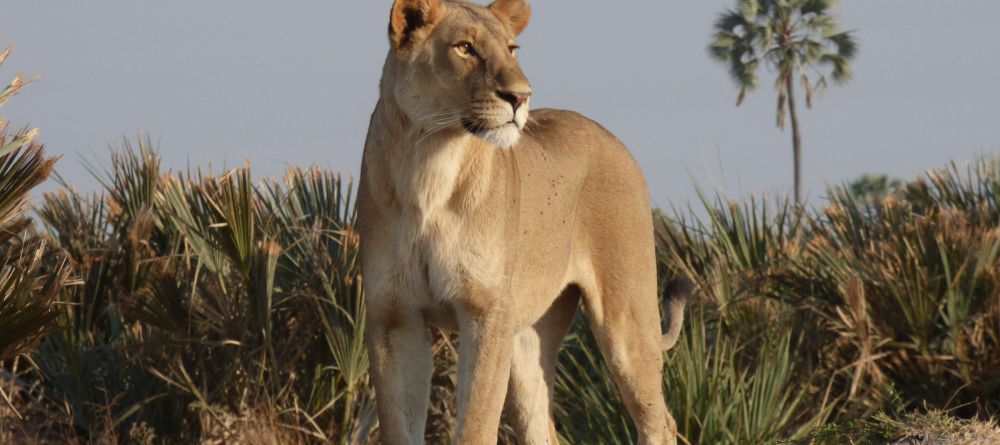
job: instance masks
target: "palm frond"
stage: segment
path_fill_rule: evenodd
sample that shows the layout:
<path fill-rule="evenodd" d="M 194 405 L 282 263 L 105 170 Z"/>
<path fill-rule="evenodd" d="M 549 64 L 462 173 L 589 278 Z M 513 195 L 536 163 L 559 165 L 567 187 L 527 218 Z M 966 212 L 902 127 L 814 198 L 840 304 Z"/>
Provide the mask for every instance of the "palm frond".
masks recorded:
<path fill-rule="evenodd" d="M 849 61 L 855 57 L 858 49 L 858 45 L 851 32 L 844 32 L 827 36 L 827 39 L 835 45 L 837 49 L 837 54 L 847 61 Z"/>
<path fill-rule="evenodd" d="M 64 260 L 43 242 L 37 241 L 19 245 L 6 251 L 3 256 L 3 264 L 0 268 L 0 361 L 7 360 L 33 347 L 52 326 L 57 314 L 53 306 L 60 291 L 69 279 L 70 269 Z"/>
<path fill-rule="evenodd" d="M 802 15 L 810 14 L 819 15 L 823 15 L 830 9 L 836 6 L 836 0 L 805 0 L 801 2 L 800 10 Z"/>
<path fill-rule="evenodd" d="M 42 145 L 34 143 L 39 131 L 26 129 L 9 132 L 6 119 L 0 118 L 0 362 L 22 353 L 34 346 L 49 329 L 56 316 L 54 305 L 57 294 L 68 280 L 69 269 L 64 257 L 56 250 L 51 248 L 31 229 L 32 220 L 25 216 L 29 192 L 50 175 L 56 160 L 45 156 Z M 25 85 L 24 77 L 19 75 L 0 92 L 0 107 L 4 104 Z M 7 46 L 0 54 L 0 65 L 11 55 L 12 46 Z"/>
<path fill-rule="evenodd" d="M 827 65 L 832 67 L 831 76 L 835 82 L 843 83 L 849 80 L 852 76 L 852 69 L 847 59 L 838 54 L 828 53 L 821 56 L 819 63 L 822 65 Z"/>

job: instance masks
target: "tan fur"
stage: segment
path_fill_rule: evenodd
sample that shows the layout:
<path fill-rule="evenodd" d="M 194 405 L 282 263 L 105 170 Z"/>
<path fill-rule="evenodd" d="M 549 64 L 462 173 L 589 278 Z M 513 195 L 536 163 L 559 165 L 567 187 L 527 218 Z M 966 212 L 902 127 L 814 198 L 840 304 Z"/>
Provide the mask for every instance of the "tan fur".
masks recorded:
<path fill-rule="evenodd" d="M 527 24 L 530 8 L 523 0 L 500 0 L 487 8 L 455 0 L 396 0 L 390 16 L 390 49 L 383 72 L 380 98 L 372 117 L 364 153 L 359 200 L 359 225 L 368 309 L 367 338 L 378 405 L 383 444 L 423 444 L 432 362 L 427 325 L 459 331 L 458 414 L 455 444 L 495 444 L 502 410 L 506 407 L 521 444 L 556 444 L 555 429 L 550 416 L 554 368 L 558 350 L 581 298 L 592 328 L 644 444 L 676 444 L 676 427 L 664 403 L 661 385 L 662 345 L 672 345 L 679 330 L 684 301 L 675 299 L 667 308 L 671 310 L 669 336 L 661 337 L 651 212 L 644 177 L 625 147 L 601 126 L 573 112 L 537 109 L 528 120 L 530 86 L 516 59 L 514 38 Z"/>

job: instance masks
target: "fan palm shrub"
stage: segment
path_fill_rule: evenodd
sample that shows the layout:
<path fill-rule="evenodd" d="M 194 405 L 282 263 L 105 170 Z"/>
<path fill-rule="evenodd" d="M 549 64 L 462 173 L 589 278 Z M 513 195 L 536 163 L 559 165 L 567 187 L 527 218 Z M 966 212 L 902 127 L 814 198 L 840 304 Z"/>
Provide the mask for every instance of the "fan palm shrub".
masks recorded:
<path fill-rule="evenodd" d="M 317 442 L 364 443 L 376 427 L 373 398 L 368 382 L 367 359 L 363 346 L 364 312 L 350 181 L 317 169 L 289 171 L 283 179 L 252 183 L 248 167 L 220 174 L 163 172 L 148 138 L 134 146 L 127 142 L 112 154 L 108 168 L 90 167 L 104 189 L 95 194 L 79 194 L 68 187 L 48 194 L 38 212 L 51 240 L 65 247 L 84 285 L 62 291 L 58 333 L 49 336 L 34 355 L 46 390 L 63 398 L 75 426 L 86 437 L 121 439 L 138 427 L 167 443 L 239 441 L 252 436 L 281 438 L 280 443 Z"/>
<path fill-rule="evenodd" d="M 51 414 L 24 417 L 62 423 L 48 428 L 84 442 L 227 443 L 366 443 L 377 438 L 377 421 L 364 346 L 364 308 L 351 181 L 318 169 L 290 169 L 283 178 L 252 181 L 249 166 L 217 174 L 164 172 L 147 138 L 113 151 L 107 168 L 90 167 L 103 186 L 97 193 L 81 194 L 68 187 L 46 194 L 38 213 L 48 243 L 62 247 L 80 285 L 61 287 L 53 314 L 58 330 L 47 335 L 31 355 L 39 371 L 18 374 Z M 956 166 L 933 172 L 884 196 L 856 196 L 848 186 L 830 188 L 828 205 L 812 211 L 783 200 L 753 198 L 739 202 L 702 194 L 702 209 L 681 209 L 657 218 L 661 279 L 665 283 L 682 274 L 697 285 L 681 340 L 665 357 L 664 387 L 682 438 L 689 443 L 771 443 L 794 440 L 832 440 L 830 434 L 855 434 L 840 426 L 883 412 L 898 415 L 912 410 L 942 408 L 967 416 L 996 412 L 999 312 L 997 301 L 998 165 L 985 160 L 967 168 Z M 616 388 L 581 316 L 575 321 L 557 366 L 555 417 L 560 438 L 567 443 L 629 443 L 636 438 Z M 455 338 L 434 332 L 435 368 L 427 441 L 449 442 L 455 414 Z"/>
<path fill-rule="evenodd" d="M 0 125 L 0 146 L 5 146 L 5 153 L 0 154 L 0 360 L 9 359 L 28 350 L 48 331 L 56 314 L 53 304 L 58 293 L 68 279 L 69 268 L 59 254 L 41 238 L 32 233 L 32 220 L 24 215 L 28 191 L 48 177 L 55 160 L 45 157 L 42 146 L 31 142 L 23 131 L 10 133 L 5 126 Z"/>
<path fill-rule="evenodd" d="M 64 285 L 70 282 L 70 268 L 61 252 L 37 233 L 30 217 L 29 195 L 32 189 L 43 182 L 52 172 L 56 159 L 46 156 L 42 145 L 36 142 L 39 131 L 35 129 L 13 129 L 6 118 L 0 116 L 0 442 L 12 442 L 18 436 L 33 435 L 31 431 L 21 431 L 15 435 L 9 427 L 11 420 L 44 422 L 50 415 L 35 402 L 41 397 L 33 380 L 22 378 L 32 372 L 31 361 L 25 359 L 28 352 L 49 332 L 58 313 L 57 298 Z M 28 83 L 19 75 L 0 91 L 0 108 Z M 0 66 L 13 51 L 9 44 L 0 54 Z"/>
<path fill-rule="evenodd" d="M 667 400 L 677 423 L 679 433 L 686 444 L 765 444 L 790 439 L 803 439 L 817 426 L 824 424 L 831 414 L 832 406 L 811 398 L 810 378 L 801 374 L 802 369 L 796 362 L 789 329 L 768 338 L 755 340 L 724 335 L 719 328 L 719 320 L 708 320 L 713 312 L 710 307 L 699 304 L 691 308 L 682 339 L 665 358 L 667 363 L 663 380 Z M 638 438 L 618 395 L 617 387 L 587 330 L 578 328 L 568 341 L 557 368 L 556 387 L 556 417 L 561 440 L 567 443 L 591 443 L 624 444 L 635 443 Z M 758 342 L 749 348 L 747 342 Z"/>
<path fill-rule="evenodd" d="M 167 385 L 149 373 L 147 368 L 161 359 L 158 346 L 162 343 L 158 334 L 135 322 L 133 299 L 144 292 L 162 269 L 161 257 L 168 256 L 176 242 L 169 226 L 157 218 L 154 198 L 159 186 L 159 161 L 152 151 L 148 139 L 142 139 L 136 148 L 126 142 L 125 151 L 112 152 L 110 168 L 103 170 L 92 169 L 104 189 L 99 192 L 80 194 L 68 186 L 46 194 L 37 212 L 49 238 L 65 249 L 81 285 L 64 288 L 59 297 L 61 303 L 57 323 L 59 330 L 48 337 L 32 355 L 40 370 L 39 377 L 52 398 L 61 399 L 75 429 L 84 437 L 112 441 L 127 434 L 134 425 L 150 425 L 157 430 L 190 431 L 191 420 L 184 413 L 184 401 L 172 396 Z"/>
<path fill-rule="evenodd" d="M 0 117 L 0 361 L 12 358 L 33 346 L 48 329 L 55 316 L 53 304 L 56 295 L 67 280 L 68 269 L 57 253 L 33 232 L 32 221 L 26 214 L 29 191 L 49 177 L 56 159 L 45 156 L 43 146 L 35 142 L 38 129 L 11 129 L 6 118 Z M 26 80 L 19 75 L 0 91 L 0 107 L 23 88 Z M 12 52 L 12 46 L 7 46 L 0 54 L 0 66 Z"/>
<path fill-rule="evenodd" d="M 841 342 L 855 359 L 851 395 L 857 395 L 860 379 L 866 379 L 864 387 L 876 390 L 891 383 L 908 405 L 955 409 L 966 414 L 990 415 L 1000 409 L 1000 383 L 994 371 L 1000 362 L 1000 236 L 996 223 L 1000 217 L 996 198 L 1000 188 L 1000 164 L 995 160 L 982 160 L 963 170 L 956 166 L 929 172 L 924 178 L 905 185 L 900 194 L 879 200 L 859 200 L 846 188 L 831 189 L 830 202 L 812 223 L 816 235 L 809 249 L 813 273 L 828 281 L 833 292 L 817 293 L 834 330 L 842 334 Z"/>

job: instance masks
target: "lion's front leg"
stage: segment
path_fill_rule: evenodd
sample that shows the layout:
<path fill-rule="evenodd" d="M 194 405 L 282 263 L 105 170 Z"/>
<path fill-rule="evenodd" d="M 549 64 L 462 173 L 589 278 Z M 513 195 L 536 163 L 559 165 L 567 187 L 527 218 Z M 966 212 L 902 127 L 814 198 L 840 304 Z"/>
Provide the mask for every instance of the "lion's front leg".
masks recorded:
<path fill-rule="evenodd" d="M 502 304 L 489 304 L 498 301 L 509 302 L 510 298 L 501 298 L 497 295 L 488 294 L 474 296 L 486 304 L 473 303 L 458 311 L 460 345 L 459 349 L 458 406 L 457 432 L 454 443 L 465 445 L 496 445 L 500 421 L 507 389 L 513 345 L 513 335 L 509 308 Z"/>
<path fill-rule="evenodd" d="M 418 311 L 408 311 L 399 305 L 371 303 L 380 299 L 369 299 L 366 333 L 366 340 L 370 357 L 371 371 L 375 386 L 380 426 L 381 443 L 387 445 L 415 445 L 424 443 L 424 434 L 430 394 L 433 359 L 430 341 L 424 319 Z"/>

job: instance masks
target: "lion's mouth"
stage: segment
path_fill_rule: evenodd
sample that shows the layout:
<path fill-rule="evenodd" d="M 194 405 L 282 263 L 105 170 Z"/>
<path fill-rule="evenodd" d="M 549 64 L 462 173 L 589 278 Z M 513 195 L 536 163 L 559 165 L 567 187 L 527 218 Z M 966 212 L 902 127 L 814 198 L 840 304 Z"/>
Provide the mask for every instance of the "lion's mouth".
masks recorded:
<path fill-rule="evenodd" d="M 486 126 L 483 122 L 470 119 L 463 119 L 461 122 L 462 126 L 466 131 L 480 139 L 488 142 L 500 148 L 508 148 L 514 145 L 520 139 L 521 133 L 521 127 L 516 121 L 512 120 L 496 126 Z"/>
<path fill-rule="evenodd" d="M 466 118 L 461 119 L 461 124 L 464 129 L 470 133 L 475 134 L 480 131 L 484 130 L 482 123 Z"/>
<path fill-rule="evenodd" d="M 461 123 L 462 127 L 467 131 L 475 135 L 479 135 L 486 131 L 501 129 L 509 125 L 513 125 L 515 127 L 520 127 L 515 120 L 511 120 L 502 124 L 496 126 L 488 127 L 482 122 L 467 118 L 462 118 Z"/>

